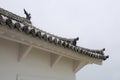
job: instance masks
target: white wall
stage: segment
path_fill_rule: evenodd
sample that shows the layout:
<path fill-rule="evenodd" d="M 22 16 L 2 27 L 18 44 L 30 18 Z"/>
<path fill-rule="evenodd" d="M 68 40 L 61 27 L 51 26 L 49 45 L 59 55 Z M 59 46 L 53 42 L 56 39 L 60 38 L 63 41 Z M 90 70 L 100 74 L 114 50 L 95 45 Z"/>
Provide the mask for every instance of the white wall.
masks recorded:
<path fill-rule="evenodd" d="M 29 55 L 23 60 L 20 62 L 18 62 L 18 54 L 19 44 L 17 43 L 15 43 L 11 41 L 5 40 L 0 38 L 0 80 L 75 80 L 75 73 L 73 73 L 73 69 L 72 60 L 66 58 L 62 58 L 53 68 L 51 67 L 50 66 L 50 53 L 47 53 L 43 51 L 36 49 L 33 48 Z"/>

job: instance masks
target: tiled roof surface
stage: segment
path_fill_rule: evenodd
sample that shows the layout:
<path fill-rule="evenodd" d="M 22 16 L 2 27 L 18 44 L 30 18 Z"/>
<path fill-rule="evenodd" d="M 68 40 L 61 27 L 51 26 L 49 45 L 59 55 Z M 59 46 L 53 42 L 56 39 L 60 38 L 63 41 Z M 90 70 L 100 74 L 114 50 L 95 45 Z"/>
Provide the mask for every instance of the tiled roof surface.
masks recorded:
<path fill-rule="evenodd" d="M 81 47 L 71 44 L 71 43 L 73 40 L 74 39 L 61 38 L 63 37 L 56 36 L 52 34 L 48 33 L 33 26 L 30 21 L 25 18 L 19 16 L 8 11 L 1 8 L 0 9 L 0 25 L 9 25 L 7 26 L 11 29 L 16 29 L 19 31 L 17 32 L 25 33 L 27 35 L 32 35 L 33 37 L 37 37 L 41 40 L 42 38 L 42 40 L 50 42 L 51 44 L 58 45 L 64 48 L 67 48 L 76 52 L 79 54 L 85 55 L 90 57 L 93 58 L 105 60 L 110 56 L 105 56 L 104 54 L 105 48 L 101 49 L 102 50 L 97 50 L 89 49 Z"/>

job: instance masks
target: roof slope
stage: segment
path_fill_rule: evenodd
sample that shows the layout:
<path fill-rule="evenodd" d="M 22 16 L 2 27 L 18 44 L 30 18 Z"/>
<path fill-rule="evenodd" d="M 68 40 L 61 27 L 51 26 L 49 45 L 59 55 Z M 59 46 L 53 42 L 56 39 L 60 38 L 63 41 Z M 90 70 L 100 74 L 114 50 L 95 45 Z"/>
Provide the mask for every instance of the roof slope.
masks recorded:
<path fill-rule="evenodd" d="M 105 60 L 110 56 L 105 56 L 104 54 L 105 48 L 104 48 L 100 50 L 89 49 L 74 45 L 71 42 L 75 39 L 69 39 L 57 36 L 46 32 L 35 27 L 30 23 L 32 22 L 27 19 L 19 16 L 8 11 L 1 8 L 0 9 L 0 25 L 6 25 L 11 29 L 16 29 L 19 31 L 17 32 L 25 33 L 27 35 L 31 35 L 36 38 L 36 37 L 40 39 L 41 40 L 42 38 L 42 40 L 50 42 L 51 44 L 58 45 L 64 48 L 66 48 L 70 50 L 72 50 L 78 53 L 79 54 L 85 55 L 89 57 L 103 60 Z"/>

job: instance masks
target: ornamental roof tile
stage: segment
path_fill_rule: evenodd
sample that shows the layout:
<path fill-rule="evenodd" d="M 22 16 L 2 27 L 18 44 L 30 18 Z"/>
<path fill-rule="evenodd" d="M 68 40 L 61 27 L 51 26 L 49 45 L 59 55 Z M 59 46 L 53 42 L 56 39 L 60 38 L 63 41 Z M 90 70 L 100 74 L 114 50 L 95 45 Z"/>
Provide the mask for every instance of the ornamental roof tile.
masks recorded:
<path fill-rule="evenodd" d="M 64 48 L 67 48 L 76 52 L 79 54 L 82 54 L 90 57 L 93 58 L 105 60 L 108 58 L 109 58 L 109 56 L 105 56 L 104 54 L 105 48 L 104 48 L 100 50 L 89 49 L 78 46 L 77 46 L 71 43 L 76 39 L 69 39 L 57 36 L 44 31 L 37 28 L 32 25 L 30 20 L 27 19 L 19 16 L 1 8 L 0 9 L 0 25 L 9 25 L 7 26 L 11 29 L 16 29 L 20 32 L 22 32 L 28 35 L 32 35 L 33 37 L 37 37 L 41 40 L 42 38 L 42 40 L 50 42 L 52 44 L 58 45 Z M 78 38 L 77 39 L 78 41 Z"/>

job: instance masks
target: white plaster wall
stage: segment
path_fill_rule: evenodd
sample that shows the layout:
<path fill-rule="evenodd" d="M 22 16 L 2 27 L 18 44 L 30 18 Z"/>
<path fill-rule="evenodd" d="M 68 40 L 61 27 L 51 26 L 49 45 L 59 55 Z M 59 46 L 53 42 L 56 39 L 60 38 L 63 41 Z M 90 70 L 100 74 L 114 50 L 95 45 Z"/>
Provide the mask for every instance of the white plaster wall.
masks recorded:
<path fill-rule="evenodd" d="M 64 58 L 64 57 L 53 67 L 50 66 L 50 53 L 47 53 L 43 51 L 36 49 L 32 49 L 32 50 L 28 56 L 23 60 L 20 62 L 19 63 L 17 59 L 18 57 L 18 52 L 19 46 L 18 48 L 19 44 L 17 43 L 15 43 L 11 41 L 5 40 L 0 38 L 0 80 L 75 80 L 75 72 L 74 74 L 73 69 L 72 60 L 70 59 Z"/>

